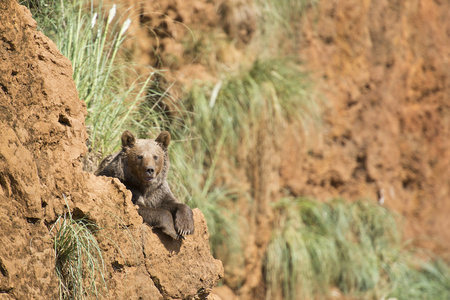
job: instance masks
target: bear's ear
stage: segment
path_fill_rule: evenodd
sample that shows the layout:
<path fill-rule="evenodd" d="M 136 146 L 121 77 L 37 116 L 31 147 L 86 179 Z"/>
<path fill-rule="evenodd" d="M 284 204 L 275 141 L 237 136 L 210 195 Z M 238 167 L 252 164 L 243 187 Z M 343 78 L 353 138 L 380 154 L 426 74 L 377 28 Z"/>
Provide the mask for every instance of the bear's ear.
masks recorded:
<path fill-rule="evenodd" d="M 121 138 L 122 142 L 122 147 L 125 148 L 132 148 L 134 145 L 136 141 L 136 139 L 132 132 L 128 131 L 130 130 L 125 130 L 123 133 Z"/>
<path fill-rule="evenodd" d="M 155 141 L 161 145 L 164 149 L 167 149 L 171 140 L 171 136 L 169 132 L 165 131 L 162 131 L 156 139 Z"/>

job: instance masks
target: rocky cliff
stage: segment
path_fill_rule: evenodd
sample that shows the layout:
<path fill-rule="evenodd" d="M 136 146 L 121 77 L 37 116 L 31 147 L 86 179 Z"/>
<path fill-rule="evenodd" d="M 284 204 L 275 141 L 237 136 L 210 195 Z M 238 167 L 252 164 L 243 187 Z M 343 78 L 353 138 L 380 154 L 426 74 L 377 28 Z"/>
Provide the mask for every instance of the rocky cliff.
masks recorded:
<path fill-rule="evenodd" d="M 117 180 L 98 176 L 82 171 L 80 160 L 87 150 L 85 144 L 87 136 L 84 120 L 87 110 L 79 98 L 72 77 L 71 63 L 59 53 L 53 42 L 36 30 L 36 23 L 26 8 L 19 6 L 15 0 L 7 0 L 0 3 L 0 141 L 0 298 L 5 299 L 58 299 L 58 281 L 55 271 L 56 256 L 53 241 L 58 226 L 54 226 L 57 218 L 69 210 L 74 219 L 82 219 L 100 229 L 93 233 L 101 249 L 106 270 L 105 280 L 108 290 L 104 297 L 120 299 L 172 299 L 205 298 L 221 277 L 223 270 L 221 262 L 213 258 L 210 253 L 206 223 L 200 210 L 194 210 L 195 234 L 182 241 L 173 241 L 143 223 L 131 201 L 131 193 Z"/>

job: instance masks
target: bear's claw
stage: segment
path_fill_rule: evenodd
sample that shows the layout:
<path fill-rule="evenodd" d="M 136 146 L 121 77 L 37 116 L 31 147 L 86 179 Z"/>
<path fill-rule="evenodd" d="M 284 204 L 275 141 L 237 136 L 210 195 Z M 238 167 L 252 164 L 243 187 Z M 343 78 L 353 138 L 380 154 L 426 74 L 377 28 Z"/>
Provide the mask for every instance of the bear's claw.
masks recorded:
<path fill-rule="evenodd" d="M 192 234 L 192 231 L 187 229 L 185 230 L 177 230 L 178 238 L 179 239 L 183 239 L 187 238 L 184 236 Z"/>
<path fill-rule="evenodd" d="M 192 211 L 186 205 L 186 208 L 182 210 L 178 210 L 175 216 L 175 221 L 174 223 L 176 232 L 181 235 L 183 236 L 188 235 L 194 233 L 194 223 L 192 215 Z"/>

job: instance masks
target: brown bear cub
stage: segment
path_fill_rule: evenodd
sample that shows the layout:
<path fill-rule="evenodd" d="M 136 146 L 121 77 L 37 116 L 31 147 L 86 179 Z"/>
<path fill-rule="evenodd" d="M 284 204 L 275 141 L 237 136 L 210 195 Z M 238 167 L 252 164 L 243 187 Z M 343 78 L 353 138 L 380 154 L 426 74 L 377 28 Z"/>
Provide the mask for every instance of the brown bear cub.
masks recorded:
<path fill-rule="evenodd" d="M 165 131 L 161 132 L 159 136 L 155 140 L 151 139 L 137 139 L 130 131 L 126 130 L 122 135 L 122 150 L 105 158 L 101 163 L 95 175 L 101 175 L 118 178 L 132 193 L 132 201 L 139 206 L 139 213 L 145 222 L 154 227 L 161 228 L 163 232 L 175 239 L 184 239 L 186 235 L 194 233 L 194 224 L 192 211 L 187 205 L 179 203 L 171 191 L 166 179 L 170 166 L 168 154 L 168 148 L 171 138 L 170 134 Z"/>

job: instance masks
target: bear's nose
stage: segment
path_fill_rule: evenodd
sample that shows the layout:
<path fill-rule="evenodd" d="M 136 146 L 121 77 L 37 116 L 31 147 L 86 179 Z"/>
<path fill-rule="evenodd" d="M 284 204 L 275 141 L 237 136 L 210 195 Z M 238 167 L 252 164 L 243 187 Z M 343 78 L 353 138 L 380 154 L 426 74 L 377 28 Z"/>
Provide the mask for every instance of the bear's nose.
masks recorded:
<path fill-rule="evenodd" d="M 148 175 L 150 176 L 153 175 L 153 174 L 155 171 L 154 167 L 147 167 L 147 171 L 146 169 Z"/>

